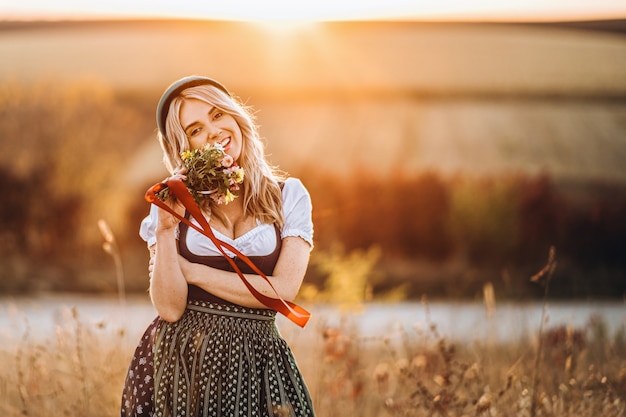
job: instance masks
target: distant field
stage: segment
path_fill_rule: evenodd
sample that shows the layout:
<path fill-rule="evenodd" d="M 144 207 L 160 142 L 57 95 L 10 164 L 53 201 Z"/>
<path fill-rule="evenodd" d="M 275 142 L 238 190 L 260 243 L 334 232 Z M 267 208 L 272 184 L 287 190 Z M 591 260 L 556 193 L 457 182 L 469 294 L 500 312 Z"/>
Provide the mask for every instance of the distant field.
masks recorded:
<path fill-rule="evenodd" d="M 0 23 L 0 77 L 17 81 L 94 79 L 116 91 L 137 91 L 144 95 L 150 113 L 162 88 L 175 78 L 192 73 L 208 74 L 219 79 L 255 107 L 274 162 L 296 174 L 304 165 L 341 172 L 359 166 L 382 173 L 400 165 L 410 171 L 431 169 L 448 174 L 459 172 L 481 175 L 505 171 L 533 173 L 546 172 L 565 179 L 626 180 L 626 36 L 617 31 L 607 32 L 538 25 L 379 23 L 326 24 L 287 28 L 238 23 L 159 21 L 130 22 Z M 144 153 L 128 165 L 141 167 L 129 175 L 162 176 L 160 153 L 151 130 L 146 132 Z"/>
<path fill-rule="evenodd" d="M 476 175 L 487 175 L 494 172 L 552 173 L 556 177 L 571 179 L 602 179 L 626 181 L 626 105 L 607 102 L 594 103 L 520 99 L 512 100 L 399 100 L 322 103 L 316 104 L 292 103 L 259 103 L 259 117 L 273 157 L 288 169 L 297 170 L 301 164 L 339 171 L 353 168 L 355 163 L 368 170 L 383 173 L 401 167 L 410 172 L 428 170 L 449 174 L 460 172 Z"/>
<path fill-rule="evenodd" d="M 626 37 L 615 32 L 583 31 L 561 27 L 517 25 L 394 23 L 330 23 L 313 26 L 287 27 L 224 22 L 130 21 L 126 22 L 99 22 L 0 24 L 0 77 L 14 77 L 22 79 L 91 77 L 116 87 L 160 89 L 174 78 L 191 73 L 211 74 L 244 95 L 290 91 L 315 93 L 340 90 L 356 93 L 365 91 L 403 93 L 419 92 L 456 94 L 479 93 L 604 94 L 613 96 L 626 94 Z"/>
<path fill-rule="evenodd" d="M 434 171 L 444 175 L 488 176 L 495 173 L 524 174 L 532 175 L 546 173 L 564 181 L 581 180 L 626 182 L 626 103 L 607 101 L 588 102 L 584 100 L 569 101 L 537 99 L 430 99 L 390 98 L 385 100 L 339 100 L 334 101 L 256 100 L 251 102 L 258 111 L 257 116 L 272 162 L 295 175 L 305 171 L 336 172 L 344 174 L 359 168 L 385 175 L 399 169 L 408 172 Z M 136 167 L 128 172 L 126 182 L 144 175 L 153 180 L 166 174 L 162 167 L 160 147 L 150 134 L 135 160 L 128 164 Z"/>

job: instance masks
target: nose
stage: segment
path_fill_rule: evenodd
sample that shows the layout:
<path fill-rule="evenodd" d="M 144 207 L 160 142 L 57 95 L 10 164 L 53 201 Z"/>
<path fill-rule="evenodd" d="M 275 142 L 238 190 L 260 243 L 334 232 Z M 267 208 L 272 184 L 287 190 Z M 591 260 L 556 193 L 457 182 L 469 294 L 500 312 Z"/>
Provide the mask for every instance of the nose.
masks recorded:
<path fill-rule="evenodd" d="M 212 125 L 209 125 L 208 130 L 208 139 L 209 141 L 214 143 L 219 140 L 220 136 L 222 132 L 220 128 Z"/>

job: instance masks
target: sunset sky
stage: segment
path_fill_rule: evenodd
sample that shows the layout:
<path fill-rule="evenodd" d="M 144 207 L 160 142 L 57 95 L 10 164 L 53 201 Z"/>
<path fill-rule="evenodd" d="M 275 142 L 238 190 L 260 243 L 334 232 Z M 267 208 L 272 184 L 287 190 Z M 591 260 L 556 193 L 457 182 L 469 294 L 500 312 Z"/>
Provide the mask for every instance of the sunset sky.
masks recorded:
<path fill-rule="evenodd" d="M 559 20 L 621 18 L 626 17 L 626 0 L 475 0 L 364 0 L 358 1 L 317 0 L 311 1 L 267 0 L 234 0 L 214 2 L 202 2 L 195 0 L 145 0 L 139 1 L 117 0 L 100 1 L 70 0 L 0 0 L 0 20 L 33 19 L 128 18 L 136 17 L 147 18 L 171 17 L 176 18 L 194 18 L 226 20 L 280 21 L 350 20 L 373 19 L 501 20 Z"/>

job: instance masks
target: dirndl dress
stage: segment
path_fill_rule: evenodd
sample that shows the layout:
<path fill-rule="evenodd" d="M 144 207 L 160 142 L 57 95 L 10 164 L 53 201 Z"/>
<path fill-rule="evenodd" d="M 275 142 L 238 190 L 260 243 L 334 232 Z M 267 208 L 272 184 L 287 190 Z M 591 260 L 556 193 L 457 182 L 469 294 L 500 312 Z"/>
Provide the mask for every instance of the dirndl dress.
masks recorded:
<path fill-rule="evenodd" d="M 311 397 L 291 350 L 279 333 L 275 323 L 276 312 L 272 310 L 243 307 L 221 299 L 195 286 L 190 285 L 187 308 L 179 321 L 171 323 L 156 317 L 145 331 L 136 349 L 128 370 L 123 391 L 121 417 L 232 417 L 297 417 L 314 416 Z M 181 254 L 191 261 L 226 270 L 233 270 L 227 260 L 220 256 L 198 256 L 190 252 L 185 242 L 187 225 L 180 223 L 179 249 Z M 271 275 L 280 253 L 280 234 L 277 227 L 277 245 L 273 253 L 267 256 L 249 257 L 265 275 Z M 235 259 L 243 273 L 254 273 L 243 261 Z"/>

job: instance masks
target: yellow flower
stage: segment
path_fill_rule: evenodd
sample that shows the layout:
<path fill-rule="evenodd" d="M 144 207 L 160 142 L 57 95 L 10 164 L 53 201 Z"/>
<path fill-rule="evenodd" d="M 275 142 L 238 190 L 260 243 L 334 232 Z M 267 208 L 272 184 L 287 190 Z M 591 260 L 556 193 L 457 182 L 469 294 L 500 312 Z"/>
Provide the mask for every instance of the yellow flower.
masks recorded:
<path fill-rule="evenodd" d="M 224 197 L 224 202 L 227 204 L 233 201 L 236 197 L 235 195 L 230 192 L 230 190 L 226 190 Z"/>
<path fill-rule="evenodd" d="M 237 184 L 238 183 L 242 183 L 244 179 L 244 172 L 243 168 L 239 168 L 232 174 L 234 174 L 234 178 Z"/>
<path fill-rule="evenodd" d="M 193 152 L 191 151 L 184 151 L 181 153 L 181 157 L 183 161 L 188 159 L 192 157 L 193 156 Z"/>

